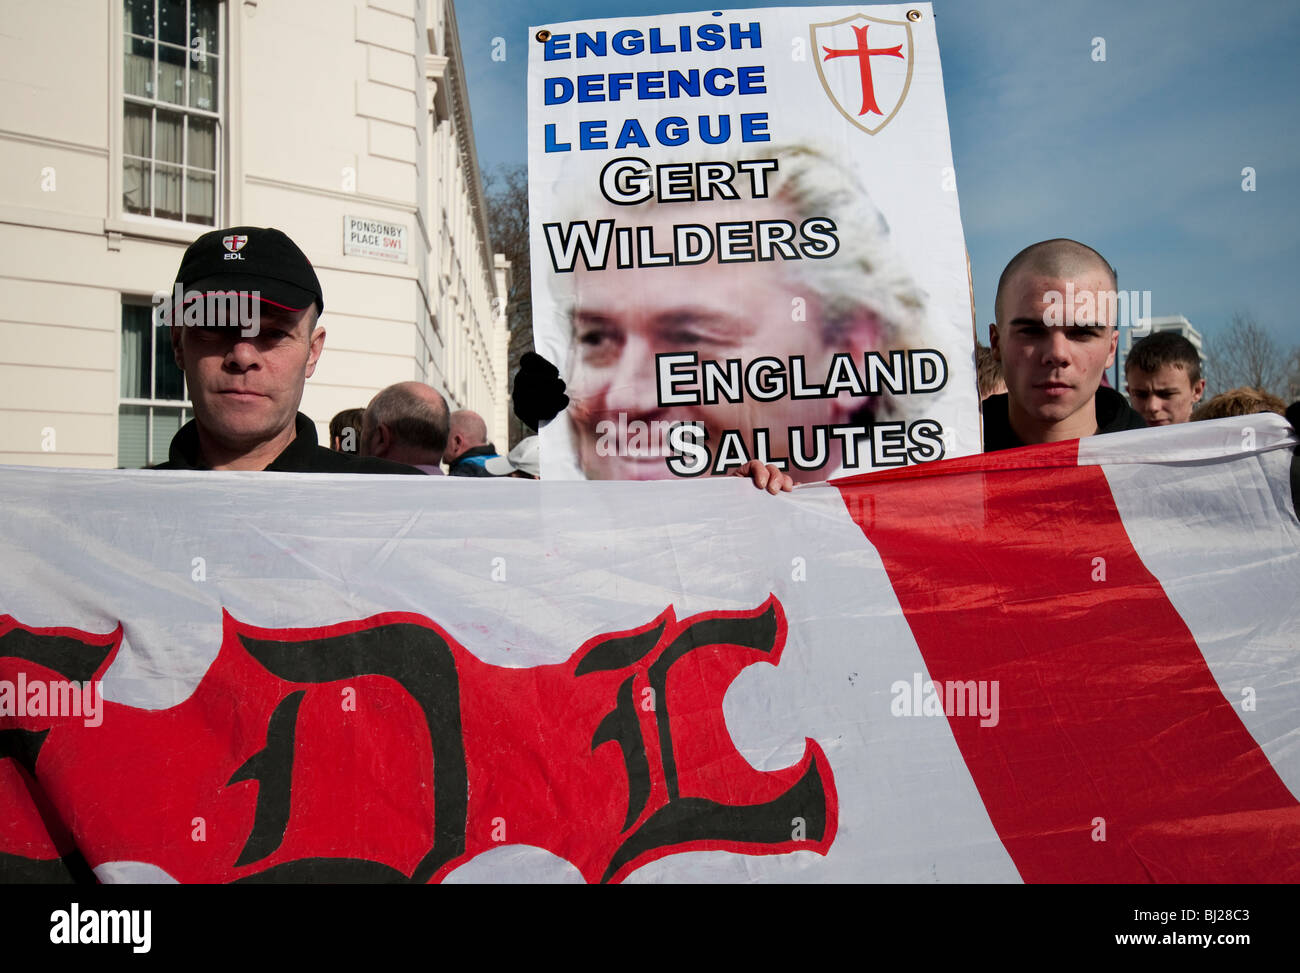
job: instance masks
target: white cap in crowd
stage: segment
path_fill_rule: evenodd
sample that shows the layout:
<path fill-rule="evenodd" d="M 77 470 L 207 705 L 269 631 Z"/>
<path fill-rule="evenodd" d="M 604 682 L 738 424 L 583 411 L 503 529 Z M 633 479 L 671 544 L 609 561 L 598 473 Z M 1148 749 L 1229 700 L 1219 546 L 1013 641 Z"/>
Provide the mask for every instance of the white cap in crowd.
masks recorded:
<path fill-rule="evenodd" d="M 517 471 L 523 473 L 532 478 L 540 478 L 540 458 L 539 441 L 536 435 L 521 440 L 505 457 L 492 457 L 486 460 L 484 466 L 489 473 L 495 476 L 507 476 Z"/>

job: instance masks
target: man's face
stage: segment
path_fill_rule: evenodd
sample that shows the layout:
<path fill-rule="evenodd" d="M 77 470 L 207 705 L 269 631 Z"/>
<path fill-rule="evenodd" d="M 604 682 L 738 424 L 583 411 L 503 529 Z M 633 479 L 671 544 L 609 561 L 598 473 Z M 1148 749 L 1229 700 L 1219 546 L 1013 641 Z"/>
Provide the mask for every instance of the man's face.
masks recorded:
<path fill-rule="evenodd" d="M 314 307 L 298 312 L 283 311 L 264 305 L 260 313 L 260 327 L 256 335 L 244 335 L 240 326 L 188 327 L 174 325 L 171 336 L 177 364 L 184 371 L 196 418 L 202 432 L 226 451 L 248 451 L 292 432 L 306 379 L 312 375 L 324 344 L 324 328 L 311 328 L 316 313 Z"/>
<path fill-rule="evenodd" d="M 1113 325 L 1113 281 L 1101 269 L 1066 280 L 1025 271 L 1015 274 L 1003 289 L 1002 320 L 990 329 L 990 345 L 1002 364 L 1012 417 L 1022 416 L 1035 431 L 1047 433 L 1046 441 L 1095 433 L 1094 398 L 1104 370 L 1113 363 L 1118 335 Z M 1051 436 L 1054 427 L 1069 435 Z"/>
<path fill-rule="evenodd" d="M 754 428 L 768 428 L 771 459 L 788 455 L 788 427 L 845 421 L 835 400 L 815 399 L 728 403 L 659 407 L 655 355 L 696 352 L 700 361 L 740 359 L 742 370 L 753 359 L 771 355 L 785 362 L 793 355 L 804 355 L 805 375 L 814 383 L 825 377 L 832 351 L 823 339 L 818 302 L 809 291 L 800 291 L 773 264 L 751 262 L 720 266 L 715 263 L 670 267 L 576 272 L 572 341 L 566 378 L 573 403 L 569 409 L 583 471 L 591 479 L 657 479 L 673 477 L 664 459 L 669 453 L 664 430 L 669 422 L 702 421 L 709 436 L 703 441 L 715 460 L 724 430 L 738 430 L 752 459 Z M 691 220 L 706 225 L 737 217 L 734 208 L 702 206 L 692 209 Z M 656 240 L 666 239 L 675 214 L 652 213 Z M 756 203 L 746 213 L 746 218 L 761 219 L 787 212 L 772 204 Z M 823 471 L 803 474 L 803 479 L 825 479 L 839 463 L 835 457 Z M 637 422 L 651 429 L 656 421 L 661 434 L 637 436 Z M 610 432 L 620 427 L 630 429 L 626 442 Z"/>
<path fill-rule="evenodd" d="M 1154 426 L 1189 422 L 1194 407 L 1201 399 L 1206 384 L 1203 378 L 1193 385 L 1185 368 L 1178 364 L 1165 364 L 1152 373 L 1130 365 L 1126 370 L 1127 390 L 1133 406 L 1141 414 L 1149 426 Z"/>

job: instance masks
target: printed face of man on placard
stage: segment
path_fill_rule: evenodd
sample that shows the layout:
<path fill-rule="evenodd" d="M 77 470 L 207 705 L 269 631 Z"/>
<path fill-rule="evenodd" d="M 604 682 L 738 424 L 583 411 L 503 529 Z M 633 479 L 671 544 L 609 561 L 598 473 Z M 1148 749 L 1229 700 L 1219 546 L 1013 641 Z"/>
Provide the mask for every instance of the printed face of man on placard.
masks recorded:
<path fill-rule="evenodd" d="M 737 431 L 750 459 L 754 458 L 755 430 L 768 430 L 768 461 L 787 461 L 787 472 L 799 482 L 825 480 L 845 461 L 838 438 L 829 436 L 826 462 L 817 470 L 799 470 L 789 461 L 791 428 L 801 428 L 805 454 L 813 451 L 814 427 L 859 422 L 864 410 L 883 409 L 881 402 L 844 392 L 831 398 L 795 398 L 788 394 L 790 358 L 801 358 L 807 381 L 823 384 L 835 353 L 851 354 L 860 375 L 862 355 L 868 350 L 901 347 L 895 326 L 875 306 L 875 294 L 885 286 L 857 268 L 879 265 L 878 251 L 890 244 L 880 216 L 867 201 L 871 240 L 859 248 L 841 236 L 839 252 L 826 259 L 803 258 L 638 268 L 590 270 L 580 263 L 571 280 L 571 338 L 565 376 L 572 401 L 568 411 L 581 470 L 591 479 L 662 479 L 676 476 L 668 465 L 667 428 L 677 422 L 703 424 L 712 470 L 726 431 Z M 740 359 L 742 372 L 754 360 L 771 356 L 784 367 L 788 393 L 771 401 L 755 401 L 747 392 L 738 403 L 662 405 L 656 355 L 696 353 L 699 362 Z M 621 225 L 652 226 L 657 249 L 673 238 L 673 225 L 688 223 L 711 228 L 728 221 L 788 220 L 796 227 L 811 216 L 829 216 L 842 228 L 851 217 L 820 200 L 795 204 L 777 182 L 769 198 L 675 204 L 649 203 L 630 214 L 613 212 Z M 891 285 L 903 282 L 910 311 L 919 311 L 920 297 L 895 267 Z"/>
<path fill-rule="evenodd" d="M 831 348 L 821 326 L 822 307 L 816 296 L 770 262 L 748 262 L 724 266 L 714 262 L 687 266 L 578 272 L 568 375 L 581 465 L 589 477 L 599 479 L 658 479 L 672 476 L 663 458 L 668 452 L 663 432 L 671 422 L 703 422 L 709 443 L 715 450 L 726 430 L 737 430 L 748 445 L 755 427 L 771 429 L 772 458 L 786 458 L 789 427 L 804 427 L 807 436 L 813 425 L 846 422 L 860 402 L 845 395 L 837 399 L 791 399 L 788 395 L 776 401 L 660 406 L 655 355 L 695 352 L 701 361 L 740 359 L 743 365 L 766 355 L 787 363 L 792 356 L 803 356 L 808 377 L 826 376 L 833 350 L 852 351 L 850 347 Z M 661 433 L 653 447 L 618 442 L 601 431 L 631 427 L 635 421 Z M 691 212 L 691 220 L 707 226 L 735 217 L 735 210 L 720 206 L 701 206 Z M 674 213 L 658 206 L 653 223 L 658 239 L 669 238 Z M 759 202 L 750 208 L 754 218 L 788 218 L 781 206 Z M 872 342 L 874 320 L 863 315 L 854 343 Z M 803 475 L 805 479 L 823 479 L 826 473 Z"/>

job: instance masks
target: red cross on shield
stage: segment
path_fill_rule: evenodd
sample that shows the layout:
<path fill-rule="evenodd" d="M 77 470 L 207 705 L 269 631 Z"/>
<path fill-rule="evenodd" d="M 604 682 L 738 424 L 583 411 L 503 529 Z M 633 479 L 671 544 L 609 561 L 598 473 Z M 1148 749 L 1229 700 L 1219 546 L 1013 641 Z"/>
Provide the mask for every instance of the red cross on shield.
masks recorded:
<path fill-rule="evenodd" d="M 222 244 L 228 251 L 234 253 L 240 251 L 248 241 L 247 235 L 229 235 L 222 238 Z"/>
<path fill-rule="evenodd" d="M 877 134 L 895 117 L 907 95 L 912 75 L 914 52 L 911 25 L 906 21 L 890 21 L 856 13 L 837 21 L 810 25 L 812 47 L 823 89 L 839 111 L 853 124 L 869 134 Z"/>

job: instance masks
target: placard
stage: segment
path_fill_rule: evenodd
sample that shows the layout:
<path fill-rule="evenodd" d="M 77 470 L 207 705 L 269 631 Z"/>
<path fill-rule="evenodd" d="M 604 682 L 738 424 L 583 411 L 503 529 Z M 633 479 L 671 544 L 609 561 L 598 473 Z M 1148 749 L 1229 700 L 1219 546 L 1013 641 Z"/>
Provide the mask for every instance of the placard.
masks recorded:
<path fill-rule="evenodd" d="M 756 458 L 783 468 L 801 482 L 979 452 L 969 285 L 937 43 L 929 4 L 852 7 L 780 8 L 581 21 L 533 27 L 529 71 L 530 209 L 535 343 L 540 354 L 558 364 L 572 404 L 542 431 L 543 477 L 645 479 L 722 474 Z"/>

